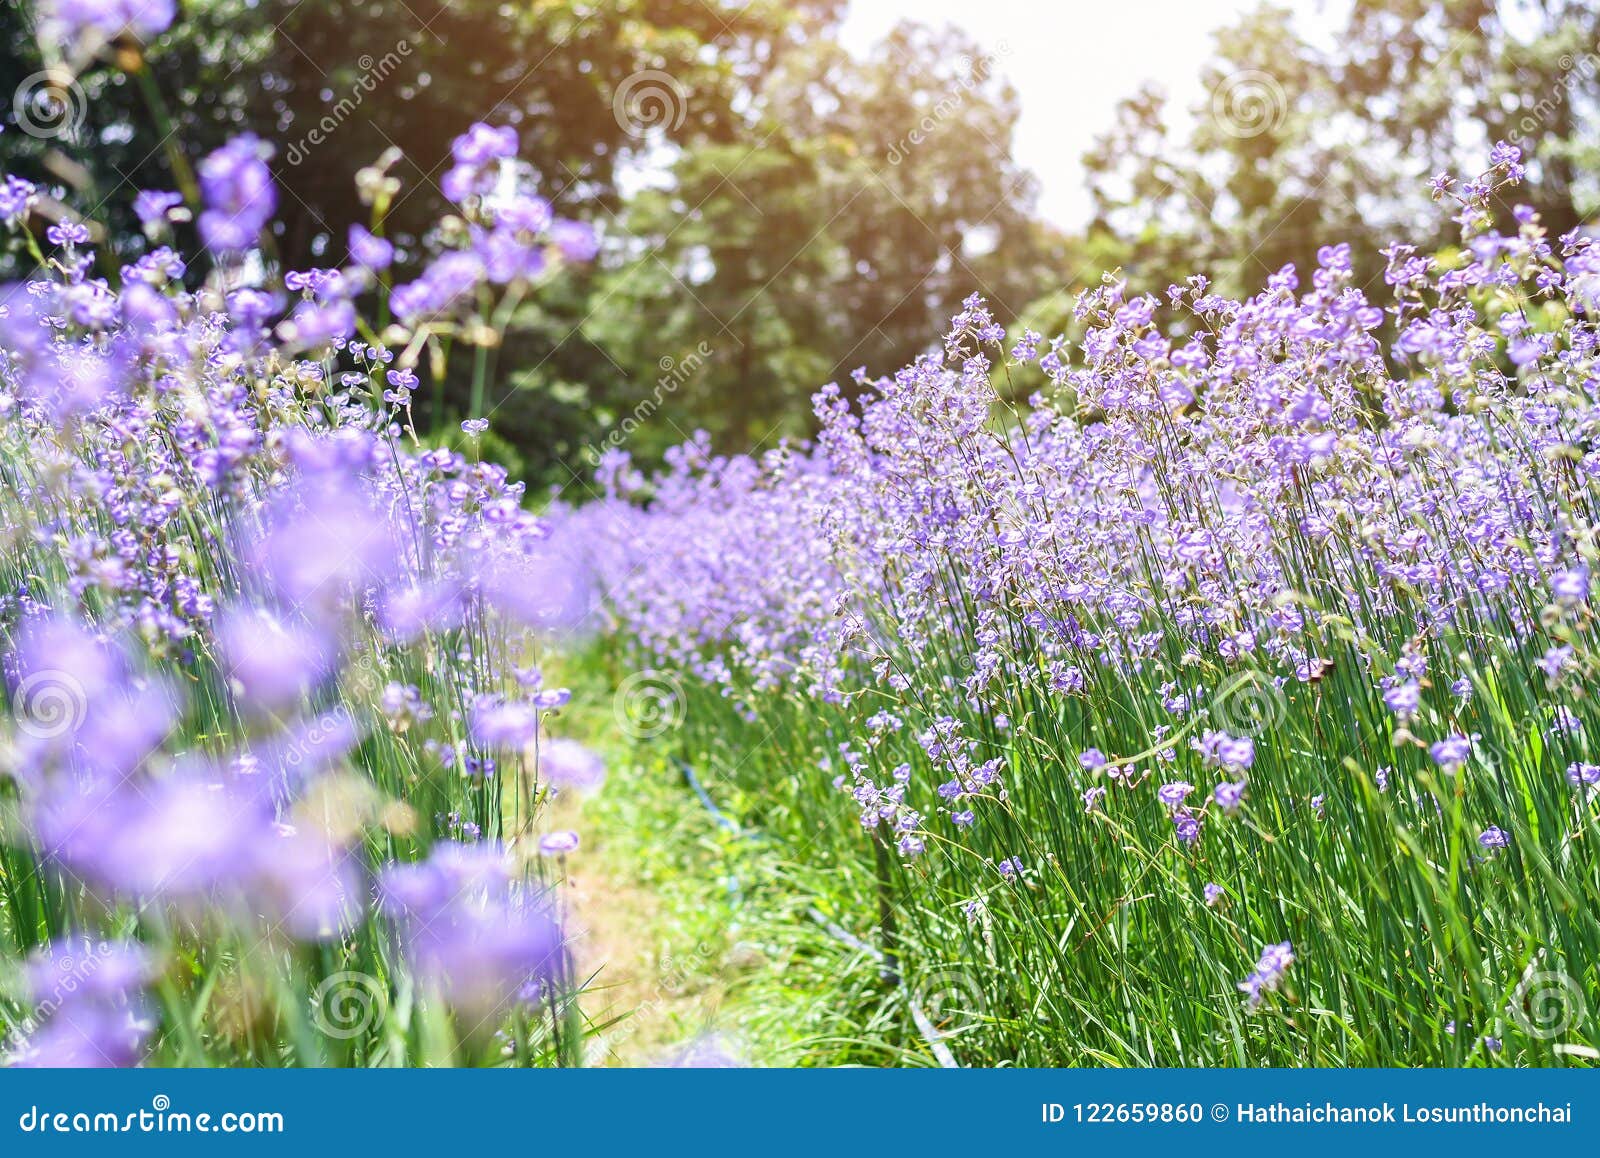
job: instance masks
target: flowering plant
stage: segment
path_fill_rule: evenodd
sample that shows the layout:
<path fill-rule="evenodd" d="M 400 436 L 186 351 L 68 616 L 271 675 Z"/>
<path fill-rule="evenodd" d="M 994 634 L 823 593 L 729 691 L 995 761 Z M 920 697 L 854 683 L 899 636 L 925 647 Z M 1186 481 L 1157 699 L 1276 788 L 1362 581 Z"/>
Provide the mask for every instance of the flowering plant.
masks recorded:
<path fill-rule="evenodd" d="M 1600 422 L 1600 250 L 1584 235 L 1548 238 L 1533 212 L 1503 203 L 1524 174 L 1517 150 L 1500 145 L 1482 176 L 1433 184 L 1462 227 L 1460 248 L 1433 256 L 1391 245 L 1382 299 L 1355 283 L 1348 246 L 1327 245 L 1307 278 L 1286 267 L 1247 301 L 1223 297 L 1199 274 L 1155 297 L 1130 297 L 1114 275 L 1078 298 L 1081 342 L 1007 337 L 979 298 L 969 300 L 935 353 L 885 379 L 817 393 L 818 441 L 743 459 L 692 441 L 651 477 L 614 452 L 600 465 L 606 500 L 567 516 L 602 574 L 634 659 L 687 672 L 697 729 L 746 737 L 723 771 L 753 797 L 782 794 L 797 838 L 863 870 L 818 883 L 869 911 L 876 891 L 913 972 L 960 968 L 981 981 L 986 1015 L 962 1029 L 970 1058 L 1040 1063 L 1114 1058 L 1121 1064 L 1403 1064 L 1485 1057 L 1445 1023 L 1517 1026 L 1500 1057 L 1546 1062 L 1595 1053 L 1600 1002 L 1567 1003 L 1556 1028 L 1532 1025 L 1520 982 L 1530 969 L 1564 972 L 1576 993 L 1600 993 L 1596 792 L 1592 584 Z M 878 852 L 891 848 L 906 867 L 894 877 L 836 820 L 839 792 Z"/>
<path fill-rule="evenodd" d="M 458 140 L 446 186 L 457 205 L 418 279 L 389 288 L 394 249 L 381 235 L 393 157 L 362 174 L 371 225 L 350 231 L 347 260 L 332 268 L 284 270 L 271 257 L 275 189 L 269 144 L 243 135 L 175 174 L 189 192 L 141 191 L 133 198 L 147 244 L 102 245 L 95 222 L 55 210 L 19 175 L 0 176 L 0 221 L 38 263 L 29 279 L 0 288 L 0 631 L 7 719 L 0 731 L 0 933 L 20 965 L 0 997 L 14 1065 L 569 1062 L 577 1057 L 575 993 L 553 859 L 540 856 L 539 812 L 568 775 L 596 785 L 595 757 L 548 731 L 568 693 L 543 684 L 538 658 L 550 642 L 585 625 L 590 585 L 501 467 L 425 443 L 411 420 L 410 399 L 426 352 L 446 336 L 491 346 L 510 302 L 596 249 L 589 227 L 557 218 L 512 166 L 516 133 L 479 123 Z M 41 28 L 64 59 L 94 68 L 99 47 L 126 36 L 152 42 L 173 18 L 171 4 L 54 4 Z M 188 221 L 203 250 L 180 251 Z"/>

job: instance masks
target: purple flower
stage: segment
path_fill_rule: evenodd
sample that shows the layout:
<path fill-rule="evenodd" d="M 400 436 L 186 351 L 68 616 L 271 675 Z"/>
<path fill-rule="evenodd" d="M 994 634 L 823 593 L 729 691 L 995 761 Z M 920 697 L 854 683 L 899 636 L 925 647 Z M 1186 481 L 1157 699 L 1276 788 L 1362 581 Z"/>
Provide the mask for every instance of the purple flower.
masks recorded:
<path fill-rule="evenodd" d="M 485 749 L 520 749 L 529 745 L 537 738 L 539 730 L 538 713 L 530 706 L 523 703 L 507 702 L 495 697 L 485 697 L 474 706 L 471 719 L 471 727 L 474 740 Z"/>
<path fill-rule="evenodd" d="M 1225 768 L 1236 772 L 1248 770 L 1253 764 L 1255 757 L 1254 741 L 1248 737 L 1225 737 L 1217 744 L 1217 757 L 1220 764 Z"/>
<path fill-rule="evenodd" d="M 482 257 L 470 251 L 448 251 L 434 260 L 417 280 L 396 287 L 391 296 L 391 305 L 397 317 L 409 324 L 446 314 L 460 304 L 467 301 L 488 275 Z"/>
<path fill-rule="evenodd" d="M 26 217 L 37 197 L 37 190 L 33 184 L 13 175 L 6 175 L 0 186 L 0 221 L 9 226 L 14 225 Z"/>
<path fill-rule="evenodd" d="M 55 785 L 41 798 L 33 817 L 35 833 L 48 858 L 60 862 L 76 876 L 108 893 L 189 902 L 219 903 L 238 896 L 255 875 L 258 844 L 269 832 L 270 816 L 259 797 L 198 771 L 187 771 L 145 783 L 128 780 L 91 786 Z"/>
<path fill-rule="evenodd" d="M 383 689 L 379 702 L 379 708 L 393 730 L 402 732 L 417 724 L 424 723 L 432 717 L 432 709 L 423 699 L 419 688 L 390 680 Z"/>
<path fill-rule="evenodd" d="M 1172 816 L 1176 836 L 1181 843 L 1191 846 L 1199 842 L 1202 826 L 1200 820 L 1196 817 L 1187 813 L 1179 813 Z"/>
<path fill-rule="evenodd" d="M 1246 771 L 1254 764 L 1255 752 L 1253 740 L 1247 737 L 1234 738 L 1221 731 L 1208 731 L 1196 740 L 1191 740 L 1191 744 L 1208 764 L 1216 764 L 1236 772 Z"/>
<path fill-rule="evenodd" d="M 91 236 L 89 229 L 80 222 L 64 221 L 46 228 L 46 238 L 54 246 L 73 246 L 87 243 Z"/>
<path fill-rule="evenodd" d="M 568 830 L 549 832 L 541 837 L 538 844 L 540 854 L 549 857 L 564 856 L 576 851 L 580 845 L 578 833 Z"/>
<path fill-rule="evenodd" d="M 1507 848 L 1510 844 L 1510 837 L 1505 831 L 1497 826 L 1490 826 L 1479 835 L 1478 842 L 1483 848 L 1491 850 Z"/>
<path fill-rule="evenodd" d="M 1552 580 L 1551 586 L 1552 596 L 1556 602 L 1568 607 L 1573 607 L 1587 600 L 1590 586 L 1590 572 L 1587 565 L 1582 565 L 1557 573 Z"/>
<path fill-rule="evenodd" d="M 1574 654 L 1574 649 L 1570 646 L 1553 646 L 1547 650 L 1537 662 L 1537 666 L 1543 671 L 1547 678 L 1553 681 L 1557 679 L 1570 662 Z"/>
<path fill-rule="evenodd" d="M 593 260 L 599 250 L 599 239 L 593 227 L 586 223 L 558 218 L 550 227 L 550 236 L 565 259 L 575 263 L 586 263 Z"/>
<path fill-rule="evenodd" d="M 1247 995 L 1247 1005 L 1252 1009 L 1259 1006 L 1266 994 L 1278 989 L 1295 959 L 1290 941 L 1267 946 L 1263 951 L 1254 970 L 1246 979 L 1238 984 L 1239 990 Z"/>
<path fill-rule="evenodd" d="M 298 304 L 291 315 L 278 328 L 279 337 L 288 345 L 305 350 L 312 350 L 345 342 L 355 334 L 357 327 L 354 305 L 345 299 L 324 303 L 304 300 Z"/>
<path fill-rule="evenodd" d="M 204 206 L 198 224 L 205 245 L 224 253 L 236 252 L 250 248 L 271 218 L 276 206 L 276 196 L 265 159 L 271 150 L 252 135 L 246 134 L 233 139 L 204 159 L 198 169 Z"/>
<path fill-rule="evenodd" d="M 373 272 L 380 272 L 389 268 L 394 258 L 394 247 L 390 242 L 373 234 L 359 224 L 351 224 L 348 233 L 348 247 L 351 263 Z"/>
<path fill-rule="evenodd" d="M 118 1005 L 95 1002 L 73 1002 L 57 1010 L 6 1059 L 8 1065 L 19 1068 L 84 1069 L 101 1068 L 133 1068 L 143 1060 L 149 1038 L 155 1027 L 154 1018 L 145 1010 L 143 1002 L 136 1001 Z"/>
<path fill-rule="evenodd" d="M 426 862 L 391 866 L 380 874 L 381 903 L 400 923 L 406 960 L 426 993 L 434 994 L 458 1012 L 468 1033 L 488 1032 L 519 1003 L 535 1000 L 563 966 L 563 936 L 546 900 L 527 883 L 516 879 L 502 851 L 487 845 L 468 846 L 443 842 L 435 845 Z"/>
<path fill-rule="evenodd" d="M 459 165 L 482 166 L 498 160 L 515 157 L 518 149 L 518 138 L 515 129 L 510 126 L 493 126 L 479 121 L 470 126 L 467 132 L 454 139 L 451 145 L 452 156 Z"/>
<path fill-rule="evenodd" d="M 749 1065 L 737 1050 L 722 1035 L 711 1034 L 699 1038 L 681 1049 L 669 1054 L 656 1064 L 655 1068 L 696 1069 L 745 1068 Z"/>
<path fill-rule="evenodd" d="M 1600 765 L 1581 762 L 1572 762 L 1566 770 L 1566 778 L 1573 787 L 1586 786 L 1600 786 Z"/>
<path fill-rule="evenodd" d="M 153 40 L 171 25 L 176 15 L 176 0 L 45 0 L 41 5 L 42 22 L 52 38 L 73 41 L 91 32 L 100 40 L 110 41 L 127 32 L 146 42 Z"/>
<path fill-rule="evenodd" d="M 1173 782 L 1162 785 L 1157 792 L 1158 799 L 1169 808 L 1174 809 L 1180 808 L 1186 799 L 1194 790 L 1194 785 L 1184 782 Z"/>
<path fill-rule="evenodd" d="M 400 547 L 397 525 L 380 508 L 370 488 L 353 472 L 331 464 L 328 469 L 311 471 L 268 503 L 262 519 L 263 531 L 243 548 L 246 560 L 268 584 L 281 603 L 311 613 L 335 614 L 350 596 L 387 583 L 398 571 Z M 295 453 L 338 454 L 339 449 L 313 443 Z M 318 466 L 320 459 L 307 458 L 307 466 Z"/>
<path fill-rule="evenodd" d="M 1098 785 L 1089 788 L 1083 794 L 1084 812 L 1093 812 L 1107 793 L 1107 789 L 1103 786 Z"/>
<path fill-rule="evenodd" d="M 1215 883 L 1208 883 L 1203 887 L 1204 903 L 1209 907 L 1214 907 L 1221 902 L 1226 892 L 1223 886 Z"/>
<path fill-rule="evenodd" d="M 134 200 L 133 208 L 142 225 L 148 229 L 154 229 L 165 225 L 173 218 L 174 212 L 184 204 L 182 195 L 175 192 L 152 190 L 146 190 L 138 193 Z"/>
<path fill-rule="evenodd" d="M 584 565 L 546 543 L 514 555 L 486 553 L 478 564 L 479 582 L 485 598 L 502 616 L 535 630 L 562 636 L 580 631 L 589 623 L 598 599 L 594 576 Z"/>
<path fill-rule="evenodd" d="M 462 610 L 463 589 L 453 581 L 435 583 L 400 585 L 387 588 L 381 596 L 378 607 L 378 620 L 381 627 L 395 642 L 404 643 L 413 641 L 425 632 L 451 629 L 459 623 Z"/>
<path fill-rule="evenodd" d="M 316 833 L 309 831 L 273 832 L 257 842 L 255 872 L 246 887 L 252 915 L 266 918 L 272 928 L 305 942 L 327 941 L 345 934 L 359 922 L 366 904 L 365 884 L 350 853 Z"/>
<path fill-rule="evenodd" d="M 1457 772 L 1472 754 L 1472 740 L 1457 733 L 1430 745 L 1430 756 L 1436 764 L 1448 772 Z"/>
<path fill-rule="evenodd" d="M 130 941 L 95 941 L 85 937 L 72 937 L 56 941 L 34 952 L 25 963 L 24 974 L 30 1002 L 38 1006 L 55 1006 L 69 1002 L 89 1001 L 115 1003 L 146 986 L 156 976 L 155 958 L 143 944 Z"/>
<path fill-rule="evenodd" d="M 263 608 L 238 607 L 225 612 L 218 625 L 217 632 L 224 675 L 247 703 L 270 711 L 281 709 L 306 696 L 331 673 L 335 651 L 329 639 L 303 619 L 278 616 Z"/>
<path fill-rule="evenodd" d="M 598 790 L 604 783 L 606 775 L 604 763 L 596 753 L 573 740 L 558 738 L 544 741 L 539 748 L 539 770 L 541 775 L 553 785 L 586 793 Z"/>
<path fill-rule="evenodd" d="M 520 193 L 495 204 L 494 213 L 496 223 L 514 231 L 535 235 L 543 233 L 550 227 L 553 217 L 550 203 L 542 197 Z"/>
<path fill-rule="evenodd" d="M 486 196 L 494 191 L 498 178 L 500 162 L 517 156 L 518 142 L 516 131 L 510 126 L 495 127 L 481 122 L 472 125 L 466 133 L 454 139 L 451 148 L 455 165 L 441 177 L 440 187 L 446 198 L 457 203 L 466 202 L 469 198 Z"/>
<path fill-rule="evenodd" d="M 1080 766 L 1087 771 L 1093 772 L 1104 768 L 1109 759 L 1098 748 L 1089 748 L 1080 754 L 1079 759 Z"/>
<path fill-rule="evenodd" d="M 1421 687 L 1416 681 L 1408 681 L 1389 688 L 1384 692 L 1382 698 L 1386 708 L 1402 721 L 1409 719 L 1416 713 L 1420 705 Z"/>
<path fill-rule="evenodd" d="M 1242 803 L 1247 784 L 1244 780 L 1234 782 L 1221 782 L 1213 789 L 1212 798 L 1223 811 L 1230 814 L 1237 811 Z"/>

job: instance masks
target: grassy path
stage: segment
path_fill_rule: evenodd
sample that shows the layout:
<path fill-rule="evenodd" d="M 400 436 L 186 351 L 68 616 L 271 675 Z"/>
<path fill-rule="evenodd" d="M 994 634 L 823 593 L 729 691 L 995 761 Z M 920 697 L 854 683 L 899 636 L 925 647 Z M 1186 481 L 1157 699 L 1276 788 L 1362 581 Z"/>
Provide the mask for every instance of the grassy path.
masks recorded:
<path fill-rule="evenodd" d="M 601 1029 L 587 1050 L 590 1065 L 650 1065 L 698 1043 L 714 1042 L 745 1055 L 749 1047 L 729 1029 L 742 976 L 763 962 L 759 954 L 746 951 L 737 943 L 738 913 L 715 877 L 731 854 L 719 845 L 714 831 L 658 785 L 643 783 L 643 769 L 614 770 L 607 793 L 585 801 L 560 801 L 552 813 L 552 823 L 580 831 L 584 846 L 569 866 L 569 895 L 581 974 L 593 977 L 584 1012 Z"/>
<path fill-rule="evenodd" d="M 690 1052 L 701 1065 L 726 1052 L 751 1065 L 935 1064 L 897 996 L 885 992 L 877 962 L 833 938 L 810 916 L 819 890 L 807 883 L 816 865 L 789 863 L 776 842 L 747 839 L 720 826 L 687 786 L 663 745 L 631 742 L 618 728 L 609 680 L 592 657 L 550 674 L 573 691 L 572 703 L 551 730 L 587 743 L 605 757 L 609 773 L 605 787 L 592 797 L 557 799 L 544 826 L 577 830 L 583 845 L 569 861 L 567 890 L 581 976 L 591 978 L 582 1008 L 593 1028 L 587 1064 L 619 1066 L 659 1065 Z"/>

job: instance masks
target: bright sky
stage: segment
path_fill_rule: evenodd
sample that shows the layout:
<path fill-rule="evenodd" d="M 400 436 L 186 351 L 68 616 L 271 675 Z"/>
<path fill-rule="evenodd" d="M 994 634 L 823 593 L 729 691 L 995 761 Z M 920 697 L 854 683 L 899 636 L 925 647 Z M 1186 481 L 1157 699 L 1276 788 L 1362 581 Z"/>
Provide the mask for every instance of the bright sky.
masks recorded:
<path fill-rule="evenodd" d="M 1185 109 L 1203 102 L 1199 74 L 1212 46 L 1211 32 L 1258 5 L 1259 0 L 981 0 L 850 0 L 841 38 L 852 51 L 864 51 L 903 18 L 935 26 L 953 23 L 967 31 L 989 52 L 1017 90 L 1022 110 L 1013 155 L 1041 179 L 1040 213 L 1047 219 L 1069 229 L 1086 223 L 1090 212 L 1079 160 L 1098 134 L 1111 124 L 1116 103 L 1150 79 L 1163 84 L 1174 108 Z M 1289 0 L 1288 6 L 1303 11 L 1302 22 L 1314 22 L 1326 6 L 1318 0 Z"/>

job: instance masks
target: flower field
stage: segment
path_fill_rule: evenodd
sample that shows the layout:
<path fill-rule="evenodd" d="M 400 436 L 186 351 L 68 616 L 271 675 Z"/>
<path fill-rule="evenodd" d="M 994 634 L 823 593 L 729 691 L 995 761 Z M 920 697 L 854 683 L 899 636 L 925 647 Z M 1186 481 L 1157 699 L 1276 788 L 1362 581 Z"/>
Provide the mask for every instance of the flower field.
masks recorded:
<path fill-rule="evenodd" d="M 523 506 L 523 486 L 474 451 L 482 423 L 465 421 L 459 450 L 421 444 L 407 420 L 419 349 L 451 338 L 544 271 L 593 256 L 593 232 L 512 188 L 490 205 L 500 161 L 516 151 L 516 134 L 480 124 L 456 142 L 447 182 L 463 203 L 461 246 L 441 249 L 423 276 L 383 294 L 409 345 L 389 346 L 352 302 L 386 278 L 393 248 L 378 233 L 395 181 L 373 168 L 364 191 L 376 229 L 351 231 L 348 264 L 262 279 L 258 249 L 277 204 L 265 142 L 243 135 L 198 161 L 194 205 L 177 192 L 142 190 L 134 201 L 149 241 L 143 256 L 102 277 L 90 228 L 69 215 L 44 231 L 48 252 L 27 228 L 41 194 L 15 175 L 4 178 L 0 215 L 33 254 L 37 275 L 0 290 L 0 454 L 6 698 L 0 922 L 9 962 L 6 1059 L 22 1066 L 572 1064 L 583 1039 L 557 883 L 575 834 L 538 828 L 540 810 L 554 791 L 593 791 L 605 778 L 597 756 L 543 723 L 567 698 L 542 682 L 540 654 L 587 614 L 586 582 L 548 548 L 546 526 Z M 168 243 L 176 224 L 195 221 L 209 272 L 191 284 L 186 259 Z"/>
<path fill-rule="evenodd" d="M 518 160 L 524 133 L 491 117 L 455 137 L 436 185 L 449 207 L 405 253 L 386 226 L 406 192 L 394 152 L 359 171 L 363 214 L 309 269 L 280 260 L 274 144 L 246 132 L 194 157 L 170 143 L 167 186 L 119 192 L 137 233 L 18 174 L 0 174 L 0 225 L 25 275 L 0 287 L 0 1055 L 12 1066 L 577 1066 L 592 1060 L 606 965 L 584 959 L 571 881 L 589 850 L 574 803 L 667 773 L 784 865 L 788 907 L 851 949 L 855 981 L 838 989 L 851 1029 L 805 1045 L 805 1061 L 978 1066 L 1584 1066 L 1600 1059 L 1600 388 L 1600 247 L 1580 230 L 1554 237 L 1518 198 L 1525 158 L 1501 143 L 1479 176 L 1435 178 L 1432 197 L 1460 234 L 1445 251 L 1395 242 L 1370 283 L 1337 238 L 1251 296 L 1231 297 L 1198 273 L 1152 296 L 1110 273 L 1076 298 L 1068 337 L 1002 324 L 975 293 L 929 353 L 889 377 L 791 384 L 813 393 L 816 435 L 737 455 L 696 434 L 652 465 L 612 445 L 580 484 L 546 497 L 496 461 L 491 399 L 512 319 L 602 258 L 602 232 L 557 210 Z M 55 4 L 57 69 L 142 69 L 136 48 L 172 25 L 174 5 Z M 428 388 L 451 383 L 468 404 L 443 428 L 418 421 Z M 587 726 L 566 684 L 617 704 L 617 728 Z M 688 1041 L 672 1064 L 724 1064 L 733 1051 L 711 1034 Z"/>
<path fill-rule="evenodd" d="M 1521 176 L 1515 150 L 1501 148 L 1487 174 L 1435 187 L 1462 223 L 1463 246 L 1446 261 L 1393 246 L 1380 299 L 1352 284 L 1348 247 L 1327 246 L 1304 285 L 1288 270 L 1247 302 L 1220 297 L 1198 276 L 1157 299 L 1125 296 L 1115 279 L 1079 299 L 1081 362 L 1031 332 L 1010 343 L 976 298 L 954 320 L 943 349 L 888 379 L 819 391 L 817 445 L 729 459 L 692 443 L 650 478 L 616 455 L 602 466 L 607 500 L 570 512 L 570 539 L 590 544 L 634 665 L 657 669 L 664 695 L 682 697 L 684 753 L 741 793 L 760 823 L 827 865 L 836 909 L 875 926 L 910 992 L 937 991 L 949 1050 L 969 1065 L 1552 1065 L 1594 1060 L 1600 1002 L 1593 611 L 1597 262 L 1585 239 L 1548 239 L 1531 213 L 1507 236 L 1491 230 L 1488 200 Z"/>

